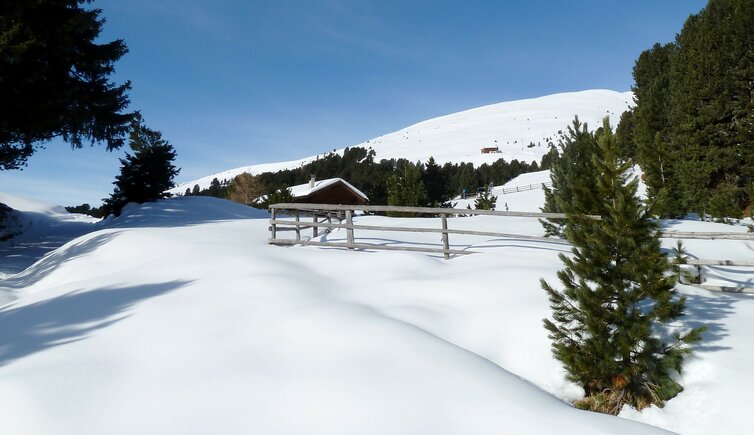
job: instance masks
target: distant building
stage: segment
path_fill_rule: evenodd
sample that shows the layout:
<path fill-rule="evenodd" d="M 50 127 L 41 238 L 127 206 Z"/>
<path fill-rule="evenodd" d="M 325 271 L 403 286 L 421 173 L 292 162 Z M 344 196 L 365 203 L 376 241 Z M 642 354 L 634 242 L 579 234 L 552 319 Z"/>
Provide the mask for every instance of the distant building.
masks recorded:
<path fill-rule="evenodd" d="M 294 198 L 294 202 L 303 203 L 330 204 L 357 205 L 363 205 L 368 203 L 369 199 L 365 194 L 346 181 L 340 178 L 333 178 L 322 180 L 316 180 L 313 175 L 309 183 L 293 186 L 290 188 L 291 194 Z"/>
<path fill-rule="evenodd" d="M 492 147 L 487 147 L 481 148 L 481 152 L 482 154 L 493 153 L 498 153 L 500 152 L 498 147 L 496 146 Z"/>

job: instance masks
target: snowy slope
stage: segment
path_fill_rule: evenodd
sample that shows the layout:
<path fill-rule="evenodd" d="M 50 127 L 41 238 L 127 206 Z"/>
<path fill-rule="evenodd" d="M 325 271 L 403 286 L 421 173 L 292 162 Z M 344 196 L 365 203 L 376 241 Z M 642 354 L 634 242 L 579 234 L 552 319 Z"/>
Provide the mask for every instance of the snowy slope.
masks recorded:
<path fill-rule="evenodd" d="M 44 203 L 23 198 L 0 192 L 0 203 L 4 204 L 13 209 L 15 228 L 12 233 L 18 233 L 12 239 L 0 242 L 0 280 L 7 275 L 20 272 L 46 253 L 55 249 L 74 238 L 93 230 L 93 224 L 99 220 L 85 215 L 68 213 L 63 206 Z M 4 302 L 4 297 L 0 293 L 0 303 Z"/>
<path fill-rule="evenodd" d="M 503 185 L 494 187 L 490 190 L 491 195 L 497 196 L 496 210 L 504 211 L 509 210 L 513 211 L 540 212 L 540 209 L 544 203 L 544 190 L 541 188 L 542 184 L 551 182 L 549 170 L 521 174 Z M 475 208 L 475 197 L 470 197 L 466 199 L 455 198 L 452 202 L 456 204 L 455 208 L 465 208 L 468 206 Z M 520 192 L 510 192 L 512 189 L 520 188 Z"/>
<path fill-rule="evenodd" d="M 550 275 L 557 252 L 548 253 L 546 267 L 520 268 L 534 252 L 512 247 L 517 261 L 507 265 L 502 257 L 480 256 L 471 261 L 446 262 L 424 256 L 387 253 L 357 254 L 336 250 L 285 249 L 266 245 L 267 223 L 256 210 L 210 198 L 187 197 L 129 209 L 109 227 L 71 241 L 24 272 L 0 283 L 0 291 L 23 291 L 23 297 L 0 310 L 0 406 L 4 411 L 0 432 L 45 434 L 122 433 L 406 434 L 425 433 L 467 434 L 480 433 L 646 434 L 662 432 L 627 420 L 578 411 L 536 385 L 544 383 L 565 394 L 574 395 L 549 355 L 543 331 L 537 328 L 534 340 L 521 341 L 503 331 L 528 311 L 528 304 L 542 305 L 545 299 L 533 280 L 522 285 L 530 295 L 515 303 L 517 289 L 494 289 L 482 283 L 501 282 L 504 276 Z M 527 381 L 498 361 L 520 368 L 532 346 L 538 362 L 525 366 L 541 368 L 541 379 Z M 514 303 L 522 309 L 513 316 L 501 316 L 493 310 Z"/>
<path fill-rule="evenodd" d="M 593 128 L 598 127 L 605 116 L 610 116 L 612 124 L 616 125 L 622 112 L 632 104 L 632 93 L 606 90 L 589 90 L 578 92 L 562 93 L 530 99 L 498 103 L 428 120 L 353 146 L 375 149 L 377 159 L 401 158 L 424 162 L 431 156 L 441 164 L 445 162 L 472 162 L 475 166 L 500 159 L 539 162 L 548 149 L 548 140 L 557 143 L 558 132 L 566 129 L 576 115 Z M 196 184 L 203 188 L 208 187 L 213 178 L 230 179 L 243 172 L 255 174 L 299 167 L 313 160 L 316 156 L 285 162 L 239 167 L 183 183 L 170 191 L 175 194 L 181 194 Z M 501 153 L 481 154 L 481 147 L 499 147 Z M 535 143 L 534 147 L 528 148 L 529 143 Z"/>
<path fill-rule="evenodd" d="M 0 193 L 0 202 L 18 211 L 36 213 L 47 215 L 63 215 L 68 214 L 64 207 L 57 205 L 39 202 L 1 192 Z"/>
<path fill-rule="evenodd" d="M 0 281 L 0 296 L 14 301 L 0 308 L 0 433 L 27 434 L 132 433 L 157 434 L 240 433 L 289 434 L 435 434 L 515 433 L 538 434 L 633 434 L 666 433 L 630 419 L 686 434 L 749 433 L 747 414 L 754 395 L 754 342 L 749 334 L 754 317 L 753 296 L 713 293 L 680 285 L 688 300 L 688 313 L 680 325 L 708 324 L 703 345 L 686 364 L 680 379 L 686 390 L 663 409 L 652 408 L 640 413 L 626 409 L 619 418 L 574 410 L 569 401 L 580 396 L 581 389 L 565 380 L 540 321 L 550 315 L 547 297 L 538 284 L 541 277 L 555 284 L 560 254 L 569 250 L 562 244 L 451 235 L 451 247 L 483 252 L 447 261 L 426 254 L 268 246 L 268 213 L 214 198 L 180 197 L 140 206 L 129 205 L 122 215 L 56 249 L 24 271 Z M 449 227 L 541 235 L 537 219 L 482 217 L 449 219 Z M 753 261 L 753 248 L 744 241 L 696 241 L 686 244 L 692 256 Z M 356 241 L 399 245 L 408 241 L 440 246 L 438 234 L 356 231 Z M 752 269 L 717 267 L 704 271 L 709 278 L 727 282 L 754 282 Z M 689 221 L 668 221 L 664 226 L 681 231 L 746 231 L 746 227 Z M 541 208 L 541 189 L 504 195 L 516 210 Z M 400 219 L 375 216 L 356 216 L 357 224 L 390 226 Z M 524 175 L 508 184 L 536 184 L 547 172 Z M 438 227 L 438 219 L 409 219 L 410 225 Z M 326 238 L 337 241 L 347 237 L 337 229 Z"/>

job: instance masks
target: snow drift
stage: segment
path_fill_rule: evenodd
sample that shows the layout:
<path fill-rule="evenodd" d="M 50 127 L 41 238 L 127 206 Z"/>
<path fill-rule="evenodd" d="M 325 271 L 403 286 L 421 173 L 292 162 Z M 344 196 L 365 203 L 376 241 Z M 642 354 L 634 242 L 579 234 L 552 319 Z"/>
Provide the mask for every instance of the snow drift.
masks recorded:
<path fill-rule="evenodd" d="M 411 434 L 420 433 L 635 434 L 666 433 L 662 428 L 686 434 L 748 433 L 747 413 L 754 385 L 748 369 L 754 364 L 754 346 L 749 333 L 754 320 L 754 299 L 746 295 L 713 293 L 685 286 L 679 289 L 688 299 L 683 325 L 709 325 L 703 342 L 678 379 L 686 389 L 663 409 L 651 408 L 640 413 L 625 408 L 620 418 L 575 410 L 569 402 L 582 394 L 578 387 L 564 380 L 563 370 L 553 358 L 541 319 L 550 315 L 547 298 L 539 286 L 539 277 L 554 283 L 566 245 L 452 235 L 453 247 L 472 247 L 482 253 L 446 261 L 432 255 L 267 245 L 268 213 L 214 198 L 186 197 L 127 207 L 121 217 L 107 221 L 52 251 L 31 266 L 0 281 L 0 294 L 13 301 L 0 308 L 0 407 L 5 411 L 0 423 L 1 433 L 39 434 L 120 433 Z M 450 219 L 450 227 L 542 234 L 536 219 L 480 217 Z M 692 256 L 752 259 L 752 246 L 740 241 L 696 241 L 687 245 Z M 356 232 L 356 242 L 441 244 L 438 234 Z M 541 207 L 541 189 L 500 196 L 519 210 Z M 711 279 L 752 282 L 752 270 L 719 266 L 705 271 Z M 672 220 L 665 226 L 685 231 L 747 230 L 713 223 Z M 358 215 L 355 221 L 366 224 L 390 223 L 392 218 Z M 535 183 L 543 174 L 528 174 L 517 182 Z M 431 219 L 413 219 L 412 226 L 438 224 Z M 342 240 L 346 235 L 336 231 L 324 237 Z"/>

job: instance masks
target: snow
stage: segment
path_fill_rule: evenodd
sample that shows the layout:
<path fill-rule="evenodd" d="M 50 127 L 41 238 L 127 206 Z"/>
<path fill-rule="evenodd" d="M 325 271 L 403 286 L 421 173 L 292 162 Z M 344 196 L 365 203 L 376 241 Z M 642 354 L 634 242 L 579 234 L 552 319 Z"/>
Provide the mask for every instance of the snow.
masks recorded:
<path fill-rule="evenodd" d="M 35 201 L 0 192 L 0 202 L 12 208 L 17 219 L 20 234 L 7 241 L 0 241 L 0 280 L 8 275 L 20 272 L 33 263 L 41 256 L 56 249 L 72 239 L 93 230 L 92 224 L 98 220 L 85 215 L 68 213 L 64 207 Z M 0 292 L 0 303 L 5 302 L 7 297 Z"/>
<path fill-rule="evenodd" d="M 506 205 L 508 210 L 512 211 L 535 212 L 539 212 L 544 203 L 544 190 L 540 187 L 547 182 L 548 186 L 550 182 L 550 174 L 549 170 L 521 174 L 501 186 L 497 186 L 490 190 L 491 195 L 497 196 L 496 210 L 506 211 Z M 456 198 L 450 201 L 456 204 L 455 208 L 465 208 L 469 206 L 474 209 L 476 197 L 471 196 L 466 199 Z M 521 192 L 507 193 L 504 192 L 517 188 L 521 188 Z"/>
<path fill-rule="evenodd" d="M 580 388 L 566 381 L 560 364 L 553 359 L 542 319 L 551 315 L 539 278 L 557 284 L 556 272 L 563 266 L 557 256 L 570 250 L 564 244 L 450 234 L 451 247 L 482 252 L 445 261 L 440 256 L 388 251 L 356 251 L 308 246 L 282 247 L 267 245 L 269 213 L 214 198 L 189 196 L 125 207 L 122 217 L 88 225 L 87 231 L 39 257 L 38 261 L 0 281 L 0 348 L 0 433 L 27 434 L 188 434 L 211 433 L 321 434 L 511 433 L 544 434 L 660 434 L 667 430 L 685 434 L 749 433 L 748 412 L 753 396 L 754 343 L 749 335 L 754 319 L 754 296 L 716 293 L 679 284 L 689 309 L 677 326 L 708 325 L 702 344 L 687 362 L 679 380 L 686 390 L 663 407 L 638 412 L 624 408 L 619 418 L 576 410 L 569 402 L 582 394 Z M 479 216 L 450 218 L 448 227 L 527 234 L 543 234 L 537 219 Z M 750 242 L 695 240 L 685 242 L 691 255 L 702 258 L 753 260 Z M 441 247 L 439 234 L 355 231 L 356 242 L 400 245 L 410 242 Z M 364 225 L 439 227 L 439 220 L 357 215 L 355 222 Z M 682 231 L 746 231 L 745 223 L 731 225 L 694 221 L 665 221 L 664 228 Z M 542 189 L 500 195 L 512 210 L 536 210 L 542 206 Z M 723 282 L 753 282 L 751 268 L 705 267 L 705 276 Z M 537 184 L 547 180 L 547 172 L 521 175 L 506 186 Z M 48 226 L 34 235 L 42 241 L 77 223 L 61 220 L 61 226 Z M 347 235 L 337 229 L 321 238 L 341 242 Z M 675 242 L 667 239 L 662 244 L 669 249 Z"/>
<path fill-rule="evenodd" d="M 18 211 L 37 213 L 47 215 L 53 215 L 68 214 L 64 207 L 57 205 L 40 202 L 0 192 L 0 202 Z"/>
<path fill-rule="evenodd" d="M 616 126 L 621 114 L 633 104 L 632 92 L 619 92 L 608 90 L 587 90 L 578 92 L 561 93 L 536 98 L 498 103 L 427 120 L 355 145 L 354 147 L 372 148 L 376 154 L 376 160 L 395 158 L 426 162 L 431 156 L 441 165 L 447 162 L 457 163 L 470 162 L 477 166 L 503 158 L 510 162 L 514 159 L 527 162 L 538 161 L 549 151 L 548 142 L 558 143 L 559 131 L 565 131 L 577 114 L 582 122 L 594 128 L 600 125 L 604 116 L 609 116 L 612 125 Z M 207 188 L 213 179 L 229 180 L 243 172 L 255 174 L 298 168 L 326 154 L 296 160 L 239 167 L 182 183 L 170 191 L 178 196 L 197 184 L 202 188 Z M 499 147 L 500 153 L 481 154 L 481 147 Z M 342 155 L 343 149 L 335 151 Z"/>

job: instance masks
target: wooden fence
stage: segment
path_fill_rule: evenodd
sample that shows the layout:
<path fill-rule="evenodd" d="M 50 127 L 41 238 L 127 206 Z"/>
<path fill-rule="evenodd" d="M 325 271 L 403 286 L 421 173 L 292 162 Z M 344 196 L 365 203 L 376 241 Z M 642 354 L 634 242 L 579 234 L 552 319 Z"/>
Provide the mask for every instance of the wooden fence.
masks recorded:
<path fill-rule="evenodd" d="M 530 218 L 565 218 L 565 214 L 442 208 L 363 205 L 346 205 L 291 203 L 270 204 L 270 238 L 267 243 L 278 245 L 308 245 L 345 248 L 419 252 L 441 254 L 448 260 L 452 256 L 475 254 L 479 251 L 460 249 L 450 249 L 450 235 L 466 235 L 538 241 L 563 244 L 569 244 L 566 240 L 557 238 L 498 232 L 448 228 L 448 217 L 476 215 L 499 216 Z M 366 243 L 356 243 L 354 234 L 356 230 L 426 233 L 441 233 L 442 247 L 408 246 L 395 246 Z M 439 228 L 401 226 L 354 225 L 353 216 L 356 210 L 369 212 L 398 213 L 420 215 L 439 216 Z M 661 234 L 661 238 L 683 240 L 701 239 L 708 240 L 741 240 L 754 241 L 754 233 L 665 231 Z M 754 261 L 744 261 L 709 259 L 687 258 L 685 264 L 698 267 L 715 266 L 754 267 Z M 336 229 L 346 229 L 346 243 L 314 240 L 302 237 L 302 231 L 312 229 L 312 238 L 318 237 L 322 228 L 326 233 Z M 754 293 L 754 288 L 742 286 L 717 286 L 700 284 L 699 287 L 711 290 L 747 293 Z M 278 232 L 291 231 L 295 233 L 294 238 L 278 238 Z M 598 221 L 601 216 L 587 216 Z M 280 219 L 284 214 L 290 219 Z"/>
<path fill-rule="evenodd" d="M 270 204 L 270 244 L 283 245 L 313 245 L 345 248 L 350 249 L 369 249 L 440 253 L 447 259 L 452 255 L 467 255 L 479 252 L 467 250 L 450 249 L 450 234 L 520 239 L 525 240 L 546 241 L 552 243 L 569 243 L 564 240 L 556 238 L 508 233 L 448 228 L 448 216 L 479 215 L 537 218 L 566 218 L 562 213 L 540 213 L 442 208 L 386 206 L 338 205 L 291 203 Z M 354 230 L 363 230 L 426 233 L 438 233 L 442 235 L 443 248 L 436 248 L 416 246 L 389 246 L 354 242 Z M 353 213 L 358 210 L 369 212 L 400 213 L 406 214 L 439 216 L 440 228 L 393 226 L 357 225 L 353 223 Z M 346 243 L 336 242 L 308 240 L 301 237 L 301 230 L 313 229 L 313 237 L 317 236 L 318 228 L 346 230 Z M 278 238 L 277 233 L 286 230 L 295 232 L 295 239 Z M 293 220 L 279 219 L 281 212 L 291 216 Z M 600 219 L 600 216 L 588 216 L 593 219 Z M 338 217 L 338 223 L 333 222 L 333 217 Z"/>
<path fill-rule="evenodd" d="M 497 194 L 504 194 L 502 195 L 513 193 L 520 192 L 537 189 L 541 189 L 546 186 L 547 187 L 551 187 L 553 182 L 547 181 L 549 182 L 538 183 L 532 184 L 499 189 L 493 189 L 492 193 Z"/>

